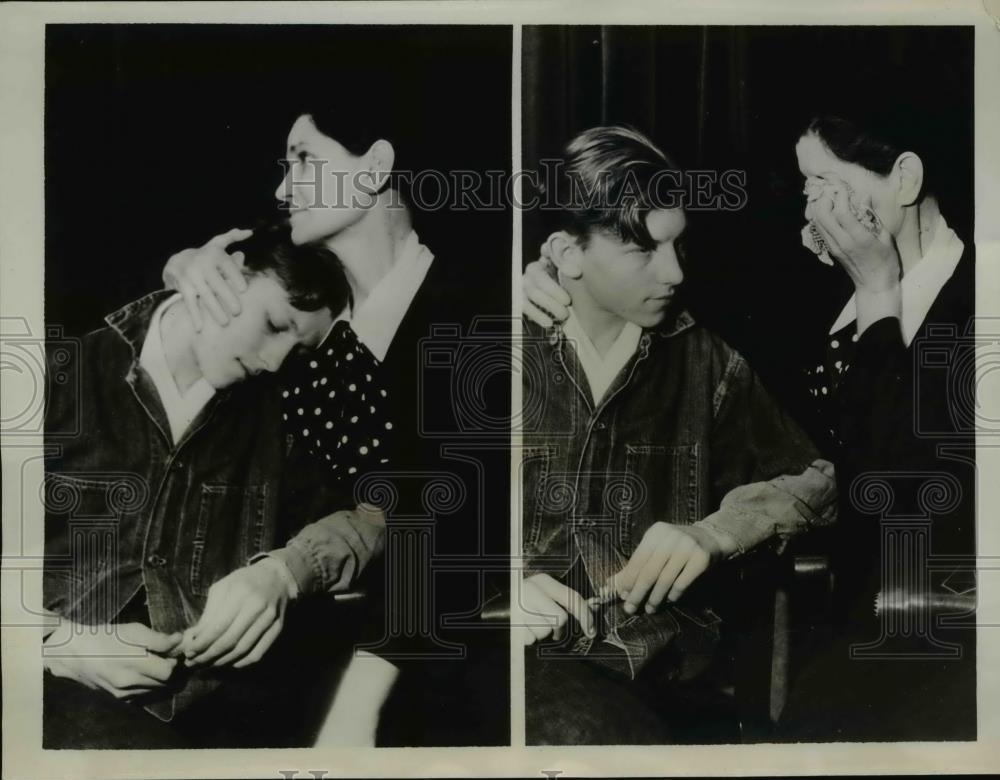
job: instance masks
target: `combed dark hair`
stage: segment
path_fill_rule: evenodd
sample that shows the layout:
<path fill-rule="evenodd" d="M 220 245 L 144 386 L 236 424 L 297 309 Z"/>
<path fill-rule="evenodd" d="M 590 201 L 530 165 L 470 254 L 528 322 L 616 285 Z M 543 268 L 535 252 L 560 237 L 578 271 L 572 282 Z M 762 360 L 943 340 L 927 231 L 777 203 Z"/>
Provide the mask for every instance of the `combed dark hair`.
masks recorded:
<path fill-rule="evenodd" d="M 829 149 L 836 157 L 845 162 L 856 164 L 882 176 L 889 175 L 896 160 L 906 149 L 901 148 L 895 141 L 872 134 L 861 127 L 851 119 L 838 116 L 817 116 L 810 121 L 804 134 L 814 133 Z"/>
<path fill-rule="evenodd" d="M 271 273 L 288 293 L 291 305 L 302 311 L 315 311 L 327 306 L 336 316 L 351 300 L 350 289 L 343 266 L 336 254 L 320 244 L 295 245 L 292 241 L 287 219 L 265 220 L 255 226 L 251 237 L 231 245 L 229 251 L 240 251 L 244 253 L 244 270 L 250 273 Z"/>
<path fill-rule="evenodd" d="M 356 157 L 363 156 L 377 140 L 385 140 L 392 144 L 395 155 L 394 171 L 387 178 L 382 189 L 395 188 L 405 204 L 409 206 L 404 178 L 395 174 L 412 162 L 412 117 L 405 101 L 399 99 L 392 93 L 400 89 L 399 84 L 370 73 L 363 84 L 338 86 L 338 99 L 321 102 L 311 100 L 303 105 L 297 116 L 309 116 L 319 132 L 334 140 Z"/>
<path fill-rule="evenodd" d="M 676 164 L 645 135 L 628 126 L 600 126 L 583 131 L 571 139 L 564 147 L 555 183 L 560 207 L 557 228 L 566 230 L 578 238 L 585 247 L 593 230 L 608 232 L 627 242 L 633 242 L 645 249 L 653 249 L 656 243 L 649 234 L 645 219 L 650 210 L 674 205 L 660 200 L 658 193 L 664 185 L 657 180 L 666 174 L 672 175 L 667 185 L 677 185 L 681 173 Z"/>
<path fill-rule="evenodd" d="M 929 136 L 936 124 L 924 116 L 914 116 L 897 107 L 893 115 L 886 116 L 884 112 L 870 112 L 863 116 L 833 114 L 813 116 L 802 135 L 813 134 L 840 160 L 860 166 L 882 177 L 889 175 L 895 162 L 902 153 L 909 151 L 919 155 L 924 168 L 923 186 L 920 195 L 936 194 L 941 173 L 938 163 L 938 142 Z"/>

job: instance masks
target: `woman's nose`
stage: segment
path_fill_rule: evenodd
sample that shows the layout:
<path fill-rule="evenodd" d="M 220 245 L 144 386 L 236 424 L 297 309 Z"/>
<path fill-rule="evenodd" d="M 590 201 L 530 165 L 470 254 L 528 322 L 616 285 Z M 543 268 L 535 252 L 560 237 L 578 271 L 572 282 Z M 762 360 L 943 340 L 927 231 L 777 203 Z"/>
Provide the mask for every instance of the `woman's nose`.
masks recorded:
<path fill-rule="evenodd" d="M 291 175 L 291 170 L 289 166 L 286 172 L 286 174 L 279 183 L 274 194 L 276 198 L 281 204 L 290 203 L 291 199 L 290 185 Z"/>

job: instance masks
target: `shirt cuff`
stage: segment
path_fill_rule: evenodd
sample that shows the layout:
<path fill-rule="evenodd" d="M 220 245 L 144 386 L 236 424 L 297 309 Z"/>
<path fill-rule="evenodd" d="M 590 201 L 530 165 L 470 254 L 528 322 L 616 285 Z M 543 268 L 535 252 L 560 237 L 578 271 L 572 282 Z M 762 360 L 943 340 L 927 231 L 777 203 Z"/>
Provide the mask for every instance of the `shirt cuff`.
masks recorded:
<path fill-rule="evenodd" d="M 248 564 L 252 565 L 265 560 L 273 561 L 277 564 L 276 569 L 287 587 L 289 598 L 293 600 L 298 598 L 300 594 L 304 591 L 303 582 L 305 578 L 301 579 L 297 576 L 292 566 L 302 566 L 302 561 L 292 561 L 288 555 L 288 550 L 286 548 L 258 554 L 249 559 Z M 295 552 L 293 551 L 291 558 L 295 558 Z"/>
<path fill-rule="evenodd" d="M 704 550 L 709 553 L 712 562 L 730 558 L 744 552 L 737 539 L 731 535 L 703 520 L 688 526 L 679 526 L 683 531 L 693 537 Z"/>
<path fill-rule="evenodd" d="M 812 527 L 832 524 L 836 518 L 837 487 L 833 465 L 819 458 L 799 475 L 783 475 L 769 481 L 740 486 L 727 493 L 717 511 L 695 524 L 730 537 L 736 545 L 736 551 L 732 555 L 742 554 L 768 539 L 777 537 L 781 540 L 780 549 L 794 536 Z"/>
<path fill-rule="evenodd" d="M 383 513 L 373 506 L 361 504 L 354 510 L 338 511 L 308 525 L 283 547 L 269 554 L 285 563 L 303 594 L 322 592 L 341 594 L 347 592 L 373 557 L 381 553 L 385 543 L 385 521 Z"/>

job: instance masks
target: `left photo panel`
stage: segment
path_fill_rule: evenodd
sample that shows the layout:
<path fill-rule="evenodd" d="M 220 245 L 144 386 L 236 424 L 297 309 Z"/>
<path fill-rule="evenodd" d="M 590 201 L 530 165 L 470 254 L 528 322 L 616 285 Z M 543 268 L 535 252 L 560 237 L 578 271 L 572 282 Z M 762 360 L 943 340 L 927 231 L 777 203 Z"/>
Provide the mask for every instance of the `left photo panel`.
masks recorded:
<path fill-rule="evenodd" d="M 43 598 L 43 748 L 50 749 L 252 748 L 510 745 L 510 640 L 506 606 L 510 555 L 511 264 L 512 215 L 504 194 L 511 167 L 512 36 L 509 26 L 48 24 L 45 36 L 45 307 L 48 384 L 45 412 L 45 554 Z"/>

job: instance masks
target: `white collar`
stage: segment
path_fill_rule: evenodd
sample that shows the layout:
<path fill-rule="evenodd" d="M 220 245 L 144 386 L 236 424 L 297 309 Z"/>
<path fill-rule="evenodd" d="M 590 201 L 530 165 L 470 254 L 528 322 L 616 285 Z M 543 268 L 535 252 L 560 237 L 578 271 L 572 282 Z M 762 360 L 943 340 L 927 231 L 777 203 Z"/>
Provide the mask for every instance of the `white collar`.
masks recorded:
<path fill-rule="evenodd" d="M 141 351 L 139 363 L 151 379 L 166 413 L 174 444 L 177 444 L 192 422 L 214 395 L 216 389 L 203 377 L 199 377 L 185 393 L 181 394 L 167 363 L 162 338 L 161 326 L 163 314 L 170 305 L 182 299 L 179 293 L 162 302 L 153 313 Z"/>
<path fill-rule="evenodd" d="M 569 306 L 569 315 L 563 326 L 563 334 L 573 345 L 591 389 L 595 405 L 600 403 L 612 382 L 628 362 L 638 347 L 643 331 L 638 325 L 627 321 L 614 342 L 602 357 L 585 331 L 572 306 Z"/>
<path fill-rule="evenodd" d="M 417 233 L 411 230 L 407 237 L 396 244 L 394 264 L 372 290 L 366 299 L 352 311 L 348 306 L 335 318 L 334 322 L 348 321 L 358 337 L 379 361 L 383 361 L 400 324 L 422 283 L 434 257 L 428 248 L 420 243 Z"/>
<path fill-rule="evenodd" d="M 964 251 L 964 245 L 957 235 L 939 214 L 935 224 L 932 243 L 918 263 L 903 276 L 901 282 L 902 306 L 902 333 L 907 347 L 911 343 L 931 307 L 944 285 L 952 275 Z M 852 295 L 828 332 L 833 335 L 856 320 L 856 296 Z"/>

